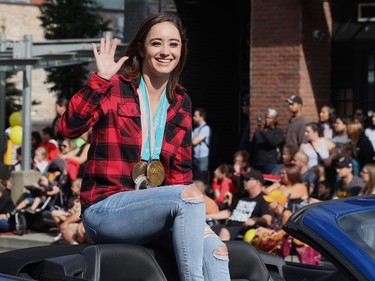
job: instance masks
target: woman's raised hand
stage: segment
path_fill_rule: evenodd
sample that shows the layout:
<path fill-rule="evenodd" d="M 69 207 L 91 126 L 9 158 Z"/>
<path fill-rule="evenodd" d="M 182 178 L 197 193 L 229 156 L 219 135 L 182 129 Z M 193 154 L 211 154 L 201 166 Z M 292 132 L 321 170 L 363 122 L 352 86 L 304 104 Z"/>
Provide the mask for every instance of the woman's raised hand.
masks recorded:
<path fill-rule="evenodd" d="M 97 75 L 105 79 L 110 80 L 120 69 L 122 65 L 128 58 L 127 56 L 121 57 L 116 63 L 114 60 L 115 53 L 118 41 L 117 38 L 114 39 L 111 47 L 111 41 L 109 36 L 106 36 L 106 38 L 101 38 L 99 52 L 97 49 L 96 44 L 93 43 L 93 52 L 95 57 L 97 69 Z"/>

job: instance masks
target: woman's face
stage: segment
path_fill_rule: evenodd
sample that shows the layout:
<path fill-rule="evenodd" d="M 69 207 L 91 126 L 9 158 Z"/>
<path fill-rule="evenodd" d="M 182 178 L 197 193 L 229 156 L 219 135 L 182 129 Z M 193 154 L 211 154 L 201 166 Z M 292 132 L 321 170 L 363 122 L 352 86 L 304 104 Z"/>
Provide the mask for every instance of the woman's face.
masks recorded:
<path fill-rule="evenodd" d="M 366 169 L 366 165 L 365 168 L 364 166 L 360 173 L 360 175 L 364 182 L 368 183 L 369 181 L 369 172 L 367 168 Z"/>
<path fill-rule="evenodd" d="M 309 126 L 307 126 L 305 132 L 305 134 L 308 140 L 311 141 L 319 137 L 317 133 L 318 132 L 313 131 L 313 129 Z"/>
<path fill-rule="evenodd" d="M 144 59 L 142 68 L 142 72 L 145 74 L 155 76 L 162 76 L 169 75 L 175 68 L 178 64 L 181 56 L 181 49 L 182 45 L 180 33 L 176 27 L 171 22 L 162 22 L 154 25 L 150 30 L 145 40 L 144 49 L 141 53 L 141 55 Z"/>
<path fill-rule="evenodd" d="M 70 151 L 70 146 L 68 141 L 64 140 L 60 146 L 61 153 L 64 154 L 65 154 Z"/>
<path fill-rule="evenodd" d="M 289 183 L 288 182 L 288 178 L 287 173 L 285 169 L 282 169 L 280 173 L 281 182 L 285 184 Z"/>
<path fill-rule="evenodd" d="M 325 106 L 323 107 L 322 107 L 319 115 L 320 117 L 320 121 L 323 122 L 327 122 L 329 119 L 329 108 Z"/>
<path fill-rule="evenodd" d="M 335 132 L 337 133 L 341 133 L 346 131 L 347 130 L 347 126 L 344 123 L 340 118 L 336 118 L 334 125 Z"/>

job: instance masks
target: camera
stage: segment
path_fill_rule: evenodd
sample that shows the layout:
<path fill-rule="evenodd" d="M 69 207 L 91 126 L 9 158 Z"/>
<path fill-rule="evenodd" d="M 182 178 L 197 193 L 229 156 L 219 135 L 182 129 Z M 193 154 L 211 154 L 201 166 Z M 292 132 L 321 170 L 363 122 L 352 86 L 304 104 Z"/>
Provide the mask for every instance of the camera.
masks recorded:
<path fill-rule="evenodd" d="M 262 125 L 263 121 L 263 119 L 261 115 L 258 115 L 257 119 L 258 125 Z"/>

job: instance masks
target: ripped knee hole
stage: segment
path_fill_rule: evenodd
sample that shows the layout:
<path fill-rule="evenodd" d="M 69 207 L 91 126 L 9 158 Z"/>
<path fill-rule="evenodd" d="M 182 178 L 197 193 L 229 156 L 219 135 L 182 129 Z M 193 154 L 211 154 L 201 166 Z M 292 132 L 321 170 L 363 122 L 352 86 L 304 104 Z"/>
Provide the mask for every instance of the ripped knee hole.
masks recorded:
<path fill-rule="evenodd" d="M 215 249 L 213 254 L 218 258 L 222 258 L 226 257 L 227 259 L 228 255 L 228 250 L 227 246 L 223 245 L 224 246 L 220 246 L 216 248 Z"/>
<path fill-rule="evenodd" d="M 190 185 L 183 190 L 182 195 L 182 199 L 186 200 L 184 201 L 197 202 L 204 202 L 204 198 L 202 193 L 196 187 L 192 185 Z"/>

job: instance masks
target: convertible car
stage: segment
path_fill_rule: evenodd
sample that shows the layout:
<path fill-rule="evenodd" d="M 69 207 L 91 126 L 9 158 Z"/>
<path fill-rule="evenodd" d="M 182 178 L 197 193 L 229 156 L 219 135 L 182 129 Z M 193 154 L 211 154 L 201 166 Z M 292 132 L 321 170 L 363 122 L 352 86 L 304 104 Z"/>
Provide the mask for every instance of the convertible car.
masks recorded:
<path fill-rule="evenodd" d="M 229 252 L 231 280 L 244 281 L 298 280 L 305 281 L 314 280 L 318 281 L 331 280 L 375 280 L 375 195 L 334 200 L 308 205 L 295 212 L 284 227 L 285 231 L 297 239 L 306 243 L 321 253 L 324 261 L 319 265 L 308 265 L 297 261 L 293 262 L 285 260 L 279 256 L 258 251 L 250 244 L 243 241 L 233 241 L 227 242 Z M 102 244 L 92 244 L 88 245 L 59 245 L 43 246 L 11 251 L 0 254 L 0 280 L 53 280 L 57 281 L 70 280 L 110 281 L 152 281 L 179 280 L 173 255 L 165 250 L 136 245 Z"/>

